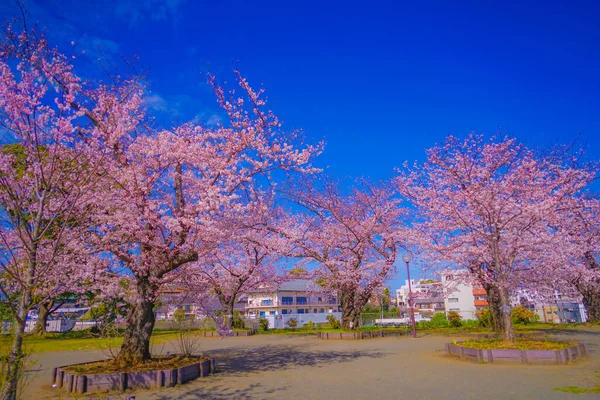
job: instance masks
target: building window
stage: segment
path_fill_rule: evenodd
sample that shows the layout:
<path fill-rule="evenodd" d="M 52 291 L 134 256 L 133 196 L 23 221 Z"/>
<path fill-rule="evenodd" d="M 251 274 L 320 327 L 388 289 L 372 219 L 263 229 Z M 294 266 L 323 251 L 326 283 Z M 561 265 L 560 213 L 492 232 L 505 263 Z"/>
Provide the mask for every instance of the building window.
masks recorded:
<path fill-rule="evenodd" d="M 269 315 L 276 315 L 276 312 L 275 311 L 271 311 L 270 310 Z"/>
<path fill-rule="evenodd" d="M 298 309 L 297 312 L 299 314 L 304 314 L 304 309 Z"/>
<path fill-rule="evenodd" d="M 320 304 L 322 301 L 322 297 L 318 297 L 317 300 Z"/>
<path fill-rule="evenodd" d="M 317 308 L 314 308 L 314 312 L 315 314 L 319 311 L 318 310 Z"/>
<path fill-rule="evenodd" d="M 281 315 L 285 315 L 288 314 L 287 309 L 282 309 L 281 313 L 283 314 Z"/>
<path fill-rule="evenodd" d="M 268 306 L 273 305 L 273 300 L 262 300 L 261 303 L 262 306 Z"/>
<path fill-rule="evenodd" d="M 323 308 L 321 308 L 320 311 L 320 313 L 325 313 L 325 309 Z"/>
<path fill-rule="evenodd" d="M 458 302 L 458 298 L 448 298 L 448 302 L 450 303 L 454 302 Z"/>
<path fill-rule="evenodd" d="M 307 304 L 307 297 L 298 297 L 297 296 L 296 301 L 298 305 L 302 305 Z"/>
<path fill-rule="evenodd" d="M 282 297 L 282 301 L 281 299 L 283 305 L 292 305 L 293 303 L 293 297 Z"/>

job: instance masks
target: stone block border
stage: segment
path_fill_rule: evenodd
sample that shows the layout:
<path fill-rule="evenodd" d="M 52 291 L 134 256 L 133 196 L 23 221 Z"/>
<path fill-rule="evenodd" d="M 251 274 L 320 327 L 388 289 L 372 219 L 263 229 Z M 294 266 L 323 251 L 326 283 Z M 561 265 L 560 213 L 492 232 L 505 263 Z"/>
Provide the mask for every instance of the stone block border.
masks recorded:
<path fill-rule="evenodd" d="M 161 370 L 138 372 L 131 372 L 104 374 L 87 374 L 81 375 L 66 371 L 63 369 L 73 365 L 52 368 L 52 382 L 54 387 L 61 388 L 67 392 L 81 394 L 92 392 L 124 391 L 128 389 L 156 389 L 164 387 L 170 387 L 188 382 L 197 378 L 207 376 L 216 372 L 216 367 L 215 360 L 211 358 L 206 360 L 170 370 Z"/>
<path fill-rule="evenodd" d="M 471 337 L 475 340 L 490 339 L 499 339 L 500 335 L 496 333 L 466 333 L 462 334 L 458 334 L 454 336 L 462 336 Z M 514 335 L 518 338 L 529 338 L 542 339 L 546 337 L 546 333 L 542 332 L 533 332 L 531 333 L 517 333 Z"/>
<path fill-rule="evenodd" d="M 449 343 L 445 343 L 446 354 L 452 356 L 462 359 L 482 363 L 513 363 L 536 364 L 566 364 L 574 360 L 582 358 L 589 354 L 589 350 L 587 344 L 580 344 L 560 350 L 483 350 L 468 348 Z"/>
<path fill-rule="evenodd" d="M 381 337 L 400 336 L 405 336 L 406 334 L 401 331 L 373 331 L 371 332 L 317 332 L 317 338 L 325 340 L 354 340 L 369 339 Z"/>

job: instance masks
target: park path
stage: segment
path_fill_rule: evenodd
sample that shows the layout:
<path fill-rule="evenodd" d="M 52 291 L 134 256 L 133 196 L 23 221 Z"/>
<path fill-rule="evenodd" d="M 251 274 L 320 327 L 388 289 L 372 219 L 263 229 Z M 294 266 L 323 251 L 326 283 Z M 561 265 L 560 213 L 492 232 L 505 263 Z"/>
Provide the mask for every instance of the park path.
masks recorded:
<path fill-rule="evenodd" d="M 447 337 L 425 335 L 417 339 L 397 337 L 357 341 L 322 341 L 312 337 L 258 335 L 246 338 L 202 339 L 200 350 L 218 359 L 219 374 L 176 387 L 153 392 L 136 391 L 136 400 L 199 399 L 411 399 L 571 399 L 584 400 L 600 398 L 599 394 L 577 394 L 557 392 L 554 388 L 566 386 L 593 387 L 600 383 L 600 328 L 590 328 L 579 331 L 564 331 L 554 337 L 558 339 L 588 342 L 592 352 L 591 356 L 570 366 L 487 365 L 480 365 L 445 357 L 443 344 L 453 339 Z M 26 395 L 39 400 L 61 398 L 55 390 L 49 388 L 51 366 L 104 358 L 101 352 L 59 352 L 39 354 L 39 373 Z M 170 345 L 160 347 L 162 351 L 172 351 Z M 127 398 L 114 396 L 110 399 Z"/>

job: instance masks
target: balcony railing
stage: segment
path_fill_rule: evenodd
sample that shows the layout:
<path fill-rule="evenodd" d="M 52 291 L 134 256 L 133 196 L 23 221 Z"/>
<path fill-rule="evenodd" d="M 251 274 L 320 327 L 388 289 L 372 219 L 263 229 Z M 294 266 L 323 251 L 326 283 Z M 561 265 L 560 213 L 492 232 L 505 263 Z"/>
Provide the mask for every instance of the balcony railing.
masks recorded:
<path fill-rule="evenodd" d="M 303 302 L 293 301 L 289 301 L 279 301 L 278 303 L 272 302 L 267 303 L 265 301 L 253 303 L 249 303 L 246 308 L 259 307 L 264 307 L 297 306 L 321 307 L 332 306 L 336 306 L 339 304 L 335 301 L 320 301 L 322 302 L 314 301 L 307 301 Z"/>

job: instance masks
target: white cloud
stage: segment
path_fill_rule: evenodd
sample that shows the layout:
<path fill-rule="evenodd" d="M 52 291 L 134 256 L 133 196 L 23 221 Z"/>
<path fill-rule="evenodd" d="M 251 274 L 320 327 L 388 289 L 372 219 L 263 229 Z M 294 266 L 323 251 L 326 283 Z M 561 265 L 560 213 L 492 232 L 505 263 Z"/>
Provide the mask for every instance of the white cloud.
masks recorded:
<path fill-rule="evenodd" d="M 216 126 L 220 124 L 223 120 L 220 116 L 216 114 L 212 114 L 208 119 L 206 122 L 206 125 L 209 126 Z"/>
<path fill-rule="evenodd" d="M 166 102 L 164 98 L 157 94 L 153 94 L 145 98 L 144 102 L 148 108 L 153 110 L 160 111 L 168 111 L 167 103 Z"/>
<path fill-rule="evenodd" d="M 156 0 L 134 1 L 131 0 L 127 1 L 120 1 L 115 10 L 117 17 L 128 20 L 131 27 L 135 26 L 146 20 L 150 20 L 154 22 L 171 19 L 177 20 L 179 15 L 179 9 L 186 0 Z"/>

